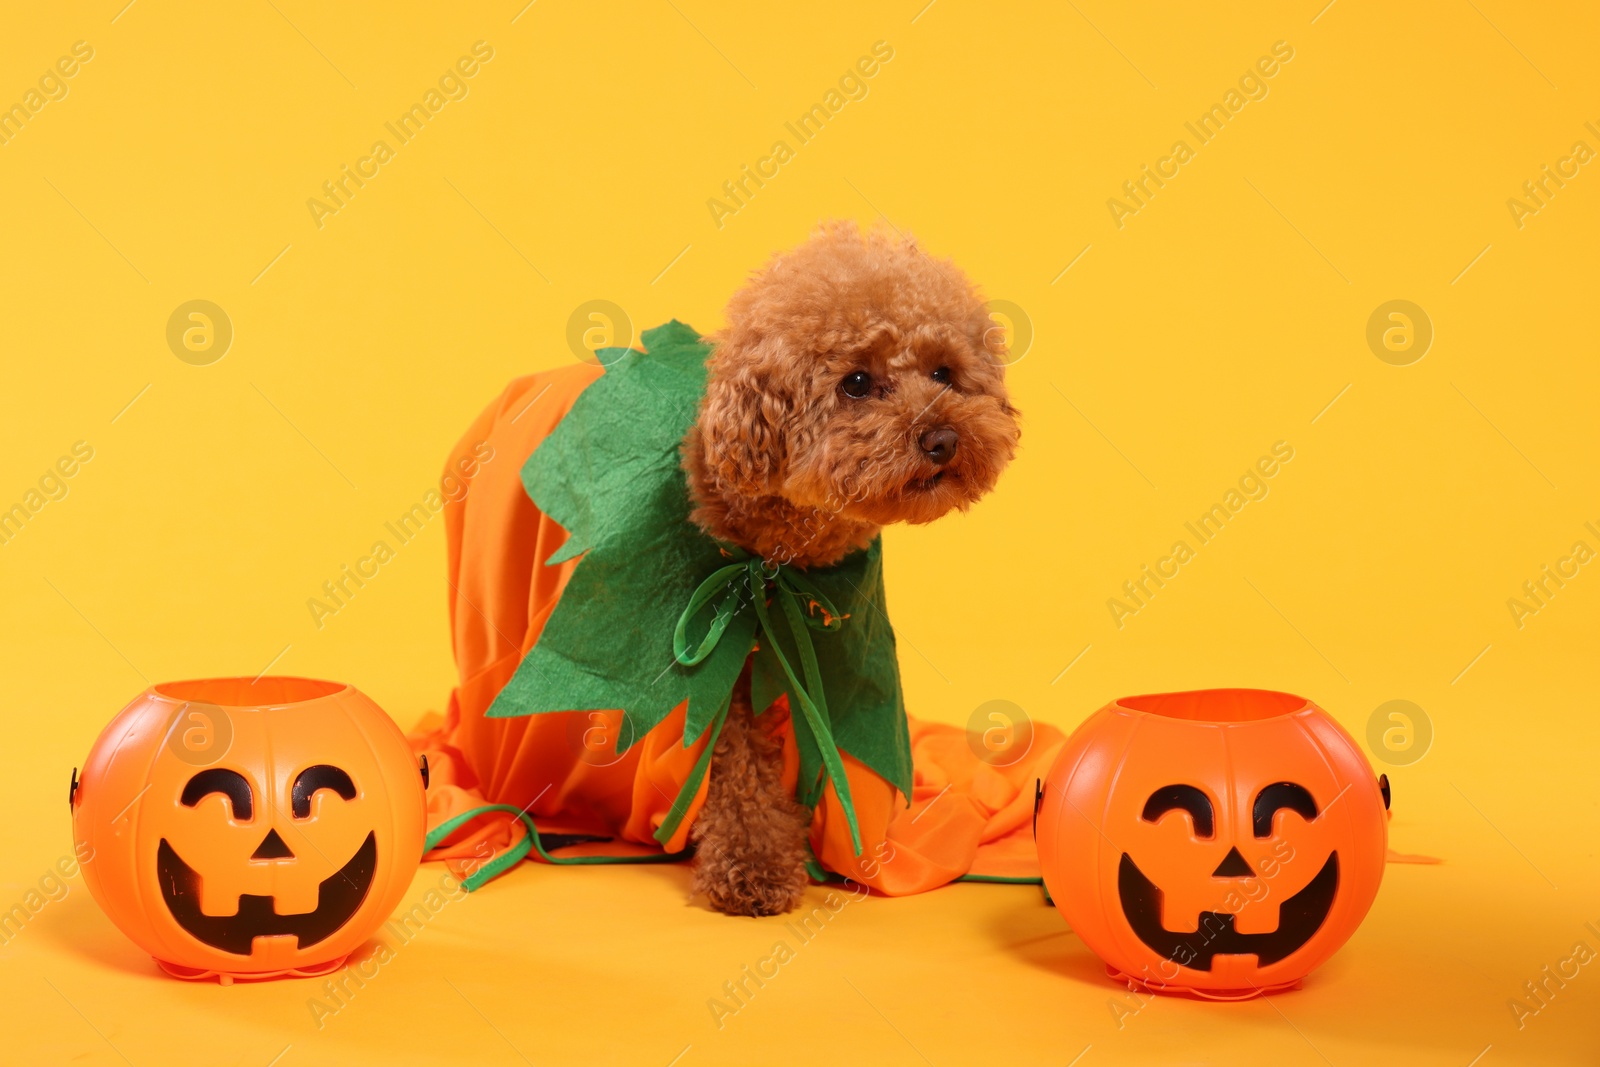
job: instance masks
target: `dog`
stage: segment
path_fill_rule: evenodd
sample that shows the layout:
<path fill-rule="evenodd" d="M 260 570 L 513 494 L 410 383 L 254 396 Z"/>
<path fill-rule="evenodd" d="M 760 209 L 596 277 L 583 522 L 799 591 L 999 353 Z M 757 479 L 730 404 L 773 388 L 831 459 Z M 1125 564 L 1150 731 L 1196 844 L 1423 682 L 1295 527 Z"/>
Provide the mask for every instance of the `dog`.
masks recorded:
<path fill-rule="evenodd" d="M 1005 389 L 1006 341 L 974 284 L 949 261 L 930 257 L 910 237 L 844 222 L 824 224 L 805 244 L 774 257 L 728 303 L 725 328 L 713 335 L 705 397 L 681 448 L 694 523 L 707 534 L 780 566 L 827 567 L 871 543 L 885 525 L 926 523 L 971 505 L 991 490 L 1014 454 L 1019 440 L 1018 414 Z M 812 817 L 783 786 L 783 724 L 755 715 L 747 662 L 713 752 L 705 803 L 690 835 L 696 847 L 694 886 L 718 912 L 736 915 L 774 915 L 795 909 L 807 882 L 807 833 Z"/>

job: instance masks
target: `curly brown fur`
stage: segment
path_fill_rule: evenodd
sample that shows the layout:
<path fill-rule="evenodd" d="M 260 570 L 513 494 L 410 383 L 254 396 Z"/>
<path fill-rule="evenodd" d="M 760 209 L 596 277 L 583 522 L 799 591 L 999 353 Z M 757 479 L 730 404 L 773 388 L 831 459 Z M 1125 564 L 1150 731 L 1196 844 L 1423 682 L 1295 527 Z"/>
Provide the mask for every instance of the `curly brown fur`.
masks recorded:
<path fill-rule="evenodd" d="M 728 304 L 726 328 L 713 336 L 706 395 L 682 447 L 695 521 L 707 533 L 781 565 L 828 566 L 872 542 L 884 524 L 924 523 L 969 506 L 992 489 L 1018 443 L 1017 415 L 1004 388 L 1005 342 L 976 287 L 950 262 L 929 257 L 910 239 L 880 230 L 864 234 L 851 222 L 825 224 L 805 245 L 774 257 Z M 742 682 L 743 710 L 736 699 L 713 755 L 708 798 L 695 826 L 700 846 L 696 879 L 718 911 L 765 915 L 794 907 L 804 886 L 805 815 L 777 784 L 782 747 L 766 744 L 750 716 L 747 682 Z M 934 448 L 935 435 L 942 435 L 953 451 Z"/>
<path fill-rule="evenodd" d="M 796 907 L 807 883 L 804 840 L 810 814 L 796 802 L 782 782 L 782 739 L 770 732 L 771 714 L 758 721 L 751 708 L 748 665 L 736 686 L 728 714 L 714 749 L 705 804 L 691 832 L 697 847 L 694 889 L 706 895 L 714 909 L 729 914 L 776 915 Z"/>
<path fill-rule="evenodd" d="M 1003 382 L 1004 338 L 975 287 L 952 263 L 931 258 L 911 241 L 880 230 L 863 235 L 851 222 L 826 225 L 805 245 L 776 257 L 730 300 L 726 328 L 714 335 L 708 386 L 697 422 L 684 441 L 695 522 L 712 534 L 780 562 L 822 567 L 871 542 L 881 526 L 896 522 L 924 523 L 970 505 L 990 490 L 1014 452 L 1019 430 Z M 940 427 L 955 428 L 960 440 L 954 455 L 942 468 L 930 462 L 917 442 L 925 432 Z M 870 376 L 871 390 L 865 398 L 851 398 L 841 384 L 857 370 Z M 934 378 L 945 367 L 949 381 Z"/>

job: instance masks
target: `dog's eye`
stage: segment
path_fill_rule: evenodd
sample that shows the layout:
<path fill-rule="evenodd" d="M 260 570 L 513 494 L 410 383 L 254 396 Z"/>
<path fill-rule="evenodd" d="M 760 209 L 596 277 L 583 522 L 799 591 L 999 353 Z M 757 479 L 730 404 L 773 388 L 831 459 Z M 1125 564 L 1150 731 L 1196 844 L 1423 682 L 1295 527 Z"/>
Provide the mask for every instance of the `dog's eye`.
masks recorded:
<path fill-rule="evenodd" d="M 934 381 L 942 383 L 948 383 L 951 375 L 949 366 L 941 366 L 933 372 L 931 376 Z"/>
<path fill-rule="evenodd" d="M 872 386 L 872 380 L 869 374 L 863 371 L 856 371 L 844 377 L 839 386 L 845 394 L 854 399 L 863 399 L 870 393 Z"/>

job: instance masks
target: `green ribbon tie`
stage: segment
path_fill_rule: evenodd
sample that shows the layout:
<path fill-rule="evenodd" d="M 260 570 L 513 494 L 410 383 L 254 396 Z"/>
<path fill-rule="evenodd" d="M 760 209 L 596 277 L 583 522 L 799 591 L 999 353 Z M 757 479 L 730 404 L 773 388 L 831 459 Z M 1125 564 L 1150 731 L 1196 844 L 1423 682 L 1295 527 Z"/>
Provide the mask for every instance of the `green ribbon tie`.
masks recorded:
<path fill-rule="evenodd" d="M 855 854 L 863 852 L 858 820 L 838 747 L 834 739 L 819 665 L 810 631 L 838 632 L 845 620 L 823 592 L 797 570 L 781 563 L 773 565 L 732 545 L 721 545 L 722 553 L 734 561 L 709 574 L 695 590 L 676 624 L 673 640 L 675 660 L 684 666 L 695 667 L 713 653 L 736 614 L 752 604 L 758 621 L 757 640 L 764 634 L 819 749 L 825 776 L 832 783 L 846 817 Z M 728 710 L 725 704 L 708 727 L 708 743 L 655 837 L 662 842 L 674 834 L 703 779 Z M 775 633 L 768 601 L 768 586 L 794 637 L 801 669 L 799 674 Z M 710 606 L 713 614 L 704 636 L 690 649 L 689 627 Z M 807 788 L 804 792 L 815 800 L 816 790 Z"/>
<path fill-rule="evenodd" d="M 449 836 L 466 823 L 488 814 L 500 812 L 512 815 L 523 824 L 525 831 L 523 838 L 510 848 L 485 864 L 476 867 L 460 883 L 466 891 L 473 892 L 504 871 L 516 865 L 535 850 L 548 863 L 560 865 L 583 865 L 673 862 L 687 858 L 689 852 L 620 856 L 592 855 L 564 857 L 552 856 L 547 850 L 534 821 L 527 809 L 507 804 L 487 804 L 453 816 L 432 829 L 425 837 L 423 849 L 425 855 L 441 845 Z M 584 838 L 589 841 L 605 841 L 601 838 Z"/>

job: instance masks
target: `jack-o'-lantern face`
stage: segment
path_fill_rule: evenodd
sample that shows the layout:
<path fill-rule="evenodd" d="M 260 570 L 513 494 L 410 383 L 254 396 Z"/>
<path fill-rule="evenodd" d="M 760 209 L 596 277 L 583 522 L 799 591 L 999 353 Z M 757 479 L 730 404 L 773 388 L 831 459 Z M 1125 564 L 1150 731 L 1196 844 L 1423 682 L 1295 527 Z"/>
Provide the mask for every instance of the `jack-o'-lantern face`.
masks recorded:
<path fill-rule="evenodd" d="M 240 975 L 311 973 L 336 965 L 392 912 L 421 856 L 425 814 L 423 770 L 396 726 L 368 699 L 345 685 L 290 678 L 216 680 L 156 686 L 134 701 L 102 734 L 87 762 L 73 802 L 75 831 L 95 857 L 83 866 L 91 892 L 115 923 L 173 973 Z"/>
<path fill-rule="evenodd" d="M 1347 733 L 1315 705 L 1289 694 L 1252 690 L 1212 690 L 1123 699 L 1099 711 L 1070 736 L 1042 788 L 1037 825 L 1041 866 L 1053 897 L 1075 931 L 1117 974 L 1152 989 L 1177 988 L 1214 996 L 1244 996 L 1293 984 L 1333 952 L 1352 933 L 1376 894 L 1385 854 L 1387 792 Z"/>
<path fill-rule="evenodd" d="M 299 840 L 301 852 L 307 852 L 311 873 L 294 877 L 301 860 L 276 825 L 283 813 L 257 806 L 258 790 L 241 771 L 220 767 L 203 769 L 187 780 L 180 797 L 181 806 L 194 809 L 215 795 L 221 802 L 208 804 L 199 817 L 227 821 L 225 833 L 234 839 L 222 868 L 239 863 L 237 853 L 259 838 L 243 863 L 284 875 L 279 884 L 288 899 L 280 912 L 277 894 L 261 895 L 240 891 L 234 914 L 208 914 L 203 905 L 207 876 L 189 865 L 166 836 L 161 837 L 157 857 L 157 872 L 165 905 L 181 927 L 200 941 L 229 953 L 249 956 L 256 938 L 295 936 L 298 950 L 307 950 L 348 923 L 369 892 L 377 866 L 377 834 L 370 829 L 339 869 L 315 882 L 315 906 L 305 911 L 296 906 L 328 857 L 321 844 L 337 847 L 335 838 L 347 838 L 361 829 L 358 822 L 350 829 L 325 833 L 312 822 L 322 818 L 330 797 L 353 805 L 361 800 L 350 774 L 330 764 L 316 764 L 298 772 L 282 793 L 290 798 L 288 836 Z M 211 863 L 218 862 L 215 834 L 203 827 Z M 212 874 L 213 893 L 231 892 L 228 880 Z"/>
<path fill-rule="evenodd" d="M 1204 881 L 1205 869 L 1215 848 L 1197 850 L 1202 870 L 1190 872 L 1180 881 L 1203 906 L 1221 894 L 1220 910 L 1199 910 L 1192 931 L 1186 921 L 1175 931 L 1163 925 L 1164 890 L 1147 876 L 1128 852 L 1123 852 L 1118 869 L 1118 898 L 1129 926 L 1143 943 L 1166 958 L 1198 970 L 1211 971 L 1217 955 L 1254 956 L 1259 967 L 1276 963 L 1303 947 L 1325 922 L 1339 886 L 1338 849 L 1331 849 L 1319 866 L 1300 866 L 1317 872 L 1298 889 L 1283 888 L 1274 927 L 1265 930 L 1245 912 L 1253 901 L 1267 900 L 1266 879 L 1286 872 L 1287 866 L 1302 856 L 1290 841 L 1291 835 L 1306 845 L 1304 825 L 1294 835 L 1275 833 L 1275 818 L 1281 810 L 1292 813 L 1305 823 L 1315 822 L 1320 812 L 1316 801 L 1306 788 L 1294 782 L 1276 782 L 1259 789 L 1250 808 L 1250 840 L 1244 844 L 1256 861 L 1247 860 L 1233 834 L 1222 839 L 1228 851 Z M 1185 821 L 1196 843 L 1218 841 L 1214 804 L 1205 791 L 1195 785 L 1173 784 L 1152 791 L 1139 815 L 1142 822 L 1157 823 L 1167 816 Z M 1238 925 L 1243 914 L 1247 926 Z"/>

